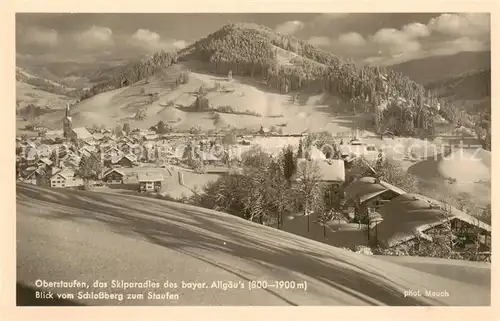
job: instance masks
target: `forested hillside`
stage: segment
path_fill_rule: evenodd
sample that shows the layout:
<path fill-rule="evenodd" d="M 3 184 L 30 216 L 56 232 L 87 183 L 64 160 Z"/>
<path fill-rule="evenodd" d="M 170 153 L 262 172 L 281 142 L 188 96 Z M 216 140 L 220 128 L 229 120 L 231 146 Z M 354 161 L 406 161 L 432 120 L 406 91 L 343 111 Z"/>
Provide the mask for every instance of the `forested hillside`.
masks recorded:
<path fill-rule="evenodd" d="M 443 102 L 443 113 L 446 113 L 446 119 L 455 124 L 461 124 L 474 129 L 479 138 L 482 139 L 486 149 L 491 150 L 491 70 L 476 70 L 467 73 L 430 83 L 426 87 L 430 90 L 434 91 Z"/>
<path fill-rule="evenodd" d="M 491 51 L 469 52 L 465 51 L 452 55 L 444 55 L 432 56 L 408 61 L 398 64 L 389 66 L 389 68 L 405 75 L 427 87 L 427 85 L 441 81 L 445 81 L 452 78 L 460 76 L 475 70 L 487 70 L 491 69 Z"/>
<path fill-rule="evenodd" d="M 265 27 L 251 24 L 231 24 L 224 27 L 180 51 L 168 53 L 162 52 L 156 53 L 147 61 L 141 62 L 129 67 L 112 79 L 95 86 L 83 95 L 82 100 L 102 92 L 126 86 L 153 75 L 159 70 L 181 61 L 197 60 L 204 62 L 208 70 L 217 74 L 226 74 L 230 72 L 236 76 L 252 77 L 266 82 L 270 89 L 277 90 L 283 94 L 294 93 L 300 90 L 325 91 L 351 102 L 352 112 L 370 112 L 373 116 L 373 124 L 377 131 L 392 130 L 397 134 L 410 136 L 419 135 L 431 136 L 435 133 L 434 118 L 438 112 L 451 122 L 449 108 L 444 101 L 440 104 L 436 94 L 397 72 L 378 67 L 360 66 L 351 62 L 342 61 L 330 52 L 323 51 L 303 41 L 293 37 L 280 35 Z M 287 61 L 282 61 L 283 51 L 290 57 Z"/>
<path fill-rule="evenodd" d="M 82 93 L 74 88 L 70 88 L 61 84 L 32 74 L 28 72 L 22 68 L 16 67 L 16 81 L 19 81 L 35 87 L 35 88 L 52 94 L 61 95 L 73 98 L 78 98 Z"/>
<path fill-rule="evenodd" d="M 27 120 L 33 120 L 44 113 L 63 108 L 69 103 L 74 103 L 81 93 L 74 88 L 70 88 L 58 83 L 33 74 L 22 68 L 16 67 L 16 115 L 20 115 Z"/>

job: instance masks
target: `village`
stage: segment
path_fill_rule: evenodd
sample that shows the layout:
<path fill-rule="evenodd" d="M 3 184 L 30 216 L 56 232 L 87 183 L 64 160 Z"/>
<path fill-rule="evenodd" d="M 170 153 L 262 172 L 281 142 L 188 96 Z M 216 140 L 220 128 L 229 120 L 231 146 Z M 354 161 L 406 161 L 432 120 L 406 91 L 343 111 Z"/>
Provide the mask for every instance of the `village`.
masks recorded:
<path fill-rule="evenodd" d="M 229 131 L 215 134 L 173 132 L 161 134 L 152 128 L 148 130 L 134 129 L 118 132 L 106 128 L 94 129 L 72 127 L 70 109 L 68 105 L 63 123 L 63 130 L 44 130 L 35 126 L 32 130 L 44 132 L 36 137 L 17 137 L 16 142 L 16 175 L 19 182 L 55 188 L 66 188 L 119 193 L 131 192 L 162 196 L 178 201 L 199 193 L 208 183 L 217 181 L 222 175 L 236 174 L 242 170 L 241 156 L 254 145 L 264 146 L 270 154 L 276 154 L 286 145 L 292 145 L 306 137 L 305 133 L 282 135 L 262 127 L 254 133 L 243 135 Z M 345 142 L 341 139 L 340 157 L 333 158 L 314 147 L 298 163 L 314 162 L 318 168 L 319 180 L 323 184 L 334 186 L 342 190 L 342 209 L 340 215 L 332 215 L 333 209 L 324 209 L 329 214 L 325 221 L 325 213 L 307 213 L 288 215 L 269 225 L 299 235 L 338 247 L 356 249 L 361 246 L 384 249 L 396 253 L 415 247 L 416 241 L 425 240 L 432 241 L 432 235 L 451 222 L 451 229 L 470 236 L 458 246 L 462 252 L 474 248 L 475 252 L 488 257 L 491 244 L 491 227 L 476 218 L 453 207 L 446 207 L 441 203 L 425 196 L 408 193 L 400 188 L 375 177 L 363 177 L 351 182 L 346 182 L 346 174 L 353 160 L 363 154 L 363 159 L 375 160 L 381 156 L 381 151 L 355 137 Z M 274 147 L 268 142 L 274 139 L 281 142 Z M 267 138 L 267 145 L 261 142 Z"/>
<path fill-rule="evenodd" d="M 39 123 L 29 126 L 35 135 L 31 137 L 16 137 L 16 177 L 18 181 L 57 188 L 83 188 L 86 180 L 91 186 L 107 186 L 112 188 L 148 192 L 162 192 L 166 187 L 165 176 L 172 176 L 172 167 L 178 172 L 177 181 L 183 186 L 183 174 L 207 174 L 211 178 L 227 173 L 237 165 L 244 150 L 249 148 L 253 138 L 277 135 L 266 128 L 262 128 L 252 135 L 243 135 L 228 131 L 214 134 L 182 132 L 158 133 L 157 127 L 148 130 L 134 129 L 127 132 L 104 128 L 93 129 L 84 127 L 73 128 L 69 104 L 66 109 L 62 130 L 49 130 Z M 97 161 L 88 163 L 90 175 L 82 174 L 82 159 L 91 159 Z M 295 135 L 281 135 L 292 139 L 304 136 L 302 133 Z"/>

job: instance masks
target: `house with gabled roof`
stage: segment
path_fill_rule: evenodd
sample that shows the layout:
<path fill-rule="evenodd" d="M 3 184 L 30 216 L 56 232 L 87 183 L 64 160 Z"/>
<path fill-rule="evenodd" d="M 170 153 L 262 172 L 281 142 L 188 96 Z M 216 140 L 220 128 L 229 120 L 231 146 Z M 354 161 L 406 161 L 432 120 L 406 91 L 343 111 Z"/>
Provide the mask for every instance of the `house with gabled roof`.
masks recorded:
<path fill-rule="evenodd" d="M 32 166 L 36 165 L 37 159 L 38 161 L 38 156 L 37 149 L 29 146 L 24 150 L 24 156 L 23 156 L 28 166 Z"/>
<path fill-rule="evenodd" d="M 92 155 L 91 151 L 90 151 L 85 147 L 83 147 L 78 150 L 78 153 L 80 157 L 86 156 L 84 157 L 90 157 Z"/>
<path fill-rule="evenodd" d="M 101 144 L 104 143 L 114 143 L 115 140 L 113 136 L 109 135 L 106 135 L 106 133 L 102 139 L 100 139 Z"/>
<path fill-rule="evenodd" d="M 110 170 L 103 174 L 102 179 L 105 183 L 110 184 L 122 184 L 124 183 L 125 173 L 121 171 L 117 168 L 114 168 Z"/>
<path fill-rule="evenodd" d="M 377 214 L 377 211 L 382 205 L 399 196 L 407 192 L 391 184 L 379 179 L 372 177 L 363 177 L 353 181 L 344 188 L 344 194 L 346 202 L 345 214 L 352 218 L 357 217 L 363 220 L 359 223 L 371 224 L 370 217 Z"/>
<path fill-rule="evenodd" d="M 53 162 L 48 158 L 44 157 L 37 159 L 36 167 L 45 171 L 51 171 L 53 166 Z"/>
<path fill-rule="evenodd" d="M 84 156 L 89 157 L 95 152 L 98 150 L 98 149 L 99 148 L 94 145 L 84 145 L 84 146 L 77 150 L 76 154 L 80 157 Z"/>
<path fill-rule="evenodd" d="M 37 147 L 36 143 L 33 141 L 29 139 L 25 141 L 24 144 L 25 147 L 28 148 L 36 149 Z"/>
<path fill-rule="evenodd" d="M 78 128 L 73 128 L 69 133 L 69 138 L 74 141 L 79 140 L 88 141 L 93 139 L 93 137 L 91 133 L 84 127 L 80 127 Z"/>
<path fill-rule="evenodd" d="M 117 141 L 117 142 L 120 146 L 121 145 L 128 143 L 132 142 L 131 141 L 130 138 L 126 136 L 124 136 L 120 137 Z"/>
<path fill-rule="evenodd" d="M 83 179 L 79 178 L 75 176 L 75 172 L 69 169 L 62 169 L 62 170 L 55 173 L 50 179 L 50 186 L 53 188 L 62 188 L 75 187 L 82 186 L 83 184 Z"/>
<path fill-rule="evenodd" d="M 76 168 L 79 166 L 81 159 L 81 157 L 75 153 L 69 150 L 63 159 L 61 159 L 61 166 L 65 167 L 69 167 Z"/>
<path fill-rule="evenodd" d="M 377 208 L 384 203 L 398 196 L 406 193 L 407 192 L 391 184 L 379 179 L 372 177 L 362 177 L 352 182 L 345 187 L 344 191 L 346 200 L 351 203 L 356 203 L 370 207 Z"/>
<path fill-rule="evenodd" d="M 454 207 L 418 194 L 411 194 L 407 193 L 399 196 L 387 203 L 378 210 L 381 220 L 372 227 L 376 230 L 373 236 L 372 241 L 377 245 L 384 248 L 396 248 L 400 246 L 413 246 L 418 239 L 433 241 L 433 239 L 445 223 L 449 223 L 453 233 L 460 235 L 460 241 L 456 246 L 455 250 L 467 249 L 473 243 L 479 242 L 480 246 L 479 251 L 490 251 L 491 247 L 491 226 Z"/>
<path fill-rule="evenodd" d="M 149 172 L 144 172 L 138 173 L 137 177 L 138 177 L 140 191 L 149 192 L 157 192 L 161 191 L 164 178 L 161 172 L 158 172 L 153 171 Z"/>
<path fill-rule="evenodd" d="M 120 145 L 119 149 L 125 154 L 133 153 L 134 154 L 138 153 L 141 149 L 139 145 L 137 144 L 131 143 L 131 142 L 127 140 L 126 142 L 122 142 Z"/>
<path fill-rule="evenodd" d="M 46 172 L 42 169 L 40 168 L 32 168 L 31 172 L 29 172 L 23 181 L 29 184 L 38 185 L 43 185 L 45 184 L 44 180 L 46 176 Z"/>
<path fill-rule="evenodd" d="M 48 145 L 44 144 L 40 144 L 36 149 L 37 153 L 39 157 L 50 157 L 50 156 L 52 152 L 52 148 Z"/>
<path fill-rule="evenodd" d="M 112 158 L 111 163 L 114 166 L 126 167 L 131 168 L 135 166 L 133 165 L 137 162 L 137 158 L 135 155 L 131 154 L 125 154 L 127 155 L 123 155 L 116 157 Z"/>
<path fill-rule="evenodd" d="M 121 157 L 123 154 L 123 152 L 116 147 L 110 145 L 103 148 L 103 157 L 105 162 L 107 162 L 111 163 L 112 160 Z"/>

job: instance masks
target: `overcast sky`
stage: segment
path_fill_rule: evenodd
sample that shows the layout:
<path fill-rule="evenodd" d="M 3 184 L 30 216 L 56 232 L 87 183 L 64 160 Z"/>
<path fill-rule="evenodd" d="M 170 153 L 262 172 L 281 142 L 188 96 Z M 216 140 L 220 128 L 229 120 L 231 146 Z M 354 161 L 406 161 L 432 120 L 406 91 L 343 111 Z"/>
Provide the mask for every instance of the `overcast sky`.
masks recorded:
<path fill-rule="evenodd" d="M 16 42 L 17 58 L 37 61 L 88 60 L 128 57 L 164 49 L 180 48 L 231 22 L 253 22 L 267 26 L 283 34 L 289 34 L 308 41 L 340 56 L 375 64 L 382 63 L 394 63 L 427 56 L 452 54 L 464 51 L 477 51 L 490 50 L 490 14 L 470 13 L 426 13 L 320 14 L 177 14 L 16 14 Z"/>

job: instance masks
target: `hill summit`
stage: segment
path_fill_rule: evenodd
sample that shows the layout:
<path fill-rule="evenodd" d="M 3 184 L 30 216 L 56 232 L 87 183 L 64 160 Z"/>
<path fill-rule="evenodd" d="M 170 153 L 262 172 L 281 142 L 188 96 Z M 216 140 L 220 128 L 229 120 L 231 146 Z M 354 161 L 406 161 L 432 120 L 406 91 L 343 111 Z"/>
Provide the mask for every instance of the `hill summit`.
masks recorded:
<path fill-rule="evenodd" d="M 249 83 L 265 91 L 287 96 L 294 100 L 300 95 L 326 95 L 336 98 L 326 103 L 326 110 L 331 111 L 341 105 L 347 105 L 330 102 L 335 101 L 347 102 L 348 110 L 351 114 L 368 113 L 372 118 L 370 126 L 374 126 L 376 131 L 392 130 L 402 135 L 433 134 L 434 128 L 434 116 L 439 110 L 440 105 L 436 96 L 421 85 L 394 71 L 378 67 L 360 66 L 352 62 L 343 61 L 332 53 L 324 51 L 304 41 L 291 36 L 279 34 L 264 26 L 246 23 L 236 23 L 227 25 L 199 40 L 182 50 L 167 53 L 162 51 L 154 54 L 149 60 L 139 62 L 122 70 L 109 80 L 101 83 L 93 87 L 82 96 L 84 100 L 101 93 L 133 86 L 141 81 L 146 82 L 162 73 L 167 77 L 171 77 L 169 68 L 174 65 L 181 66 L 199 74 L 240 77 L 240 82 Z M 177 91 L 180 96 L 186 96 L 186 92 L 181 93 Z M 176 86 L 184 85 L 176 81 Z"/>

